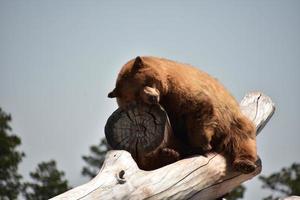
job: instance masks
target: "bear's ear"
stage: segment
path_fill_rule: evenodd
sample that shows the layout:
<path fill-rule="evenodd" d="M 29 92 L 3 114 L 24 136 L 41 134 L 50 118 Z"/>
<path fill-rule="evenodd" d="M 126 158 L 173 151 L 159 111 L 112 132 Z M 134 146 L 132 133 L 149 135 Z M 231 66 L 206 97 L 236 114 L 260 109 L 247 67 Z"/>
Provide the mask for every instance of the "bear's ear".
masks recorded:
<path fill-rule="evenodd" d="M 133 69 L 136 70 L 141 69 L 139 68 L 143 67 L 143 62 L 140 56 L 137 56 L 135 59 L 133 66 Z"/>
<path fill-rule="evenodd" d="M 108 97 L 110 98 L 114 98 L 117 97 L 117 93 L 115 88 L 114 90 L 108 93 Z"/>

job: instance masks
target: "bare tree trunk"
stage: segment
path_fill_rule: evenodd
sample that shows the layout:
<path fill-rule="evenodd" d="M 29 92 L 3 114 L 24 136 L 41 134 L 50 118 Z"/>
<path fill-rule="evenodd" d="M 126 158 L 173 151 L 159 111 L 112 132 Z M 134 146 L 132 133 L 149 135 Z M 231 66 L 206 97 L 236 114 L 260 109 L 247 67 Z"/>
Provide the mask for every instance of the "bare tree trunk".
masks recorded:
<path fill-rule="evenodd" d="M 243 182 L 250 179 L 260 173 L 261 169 L 261 163 L 259 159 L 257 162 L 258 168 L 252 174 L 242 174 L 232 170 L 223 156 L 215 153 L 211 153 L 205 156 L 196 156 L 180 160 L 174 163 L 152 171 L 146 171 L 140 170 L 135 162 L 127 151 L 121 150 L 114 150 L 107 153 L 105 161 L 98 175 L 86 184 L 77 187 L 53 198 L 53 200 L 66 199 L 205 199 L 214 199 L 220 197 L 229 192 Z M 274 105 L 270 98 L 258 92 L 252 93 L 245 96 L 240 105 L 243 112 L 247 117 L 253 121 L 257 128 L 257 134 L 261 131 L 271 117 L 275 109 Z"/>

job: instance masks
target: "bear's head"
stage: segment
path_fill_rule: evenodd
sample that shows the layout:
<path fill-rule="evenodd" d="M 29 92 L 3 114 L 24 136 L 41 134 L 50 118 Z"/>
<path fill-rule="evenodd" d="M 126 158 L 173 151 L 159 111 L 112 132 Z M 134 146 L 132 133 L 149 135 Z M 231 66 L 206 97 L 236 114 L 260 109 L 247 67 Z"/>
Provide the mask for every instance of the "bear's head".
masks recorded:
<path fill-rule="evenodd" d="M 141 102 L 149 104 L 155 104 L 159 103 L 161 96 L 165 92 L 166 88 L 164 82 L 165 82 L 164 78 L 161 74 L 151 63 L 147 63 L 147 58 L 137 57 L 124 65 L 121 70 L 119 74 L 117 79 L 116 86 L 108 95 L 109 98 L 117 98 L 117 102 L 120 107 L 125 106 L 133 102 Z"/>

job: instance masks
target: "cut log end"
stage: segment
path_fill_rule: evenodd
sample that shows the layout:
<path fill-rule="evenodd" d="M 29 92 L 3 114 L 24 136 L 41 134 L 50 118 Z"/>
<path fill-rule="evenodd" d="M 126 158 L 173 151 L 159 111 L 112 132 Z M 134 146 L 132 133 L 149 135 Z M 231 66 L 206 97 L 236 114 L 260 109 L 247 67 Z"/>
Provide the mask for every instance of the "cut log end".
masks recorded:
<path fill-rule="evenodd" d="M 167 140 L 171 130 L 168 118 L 166 112 L 158 105 L 133 104 L 124 109 L 118 108 L 109 118 L 106 124 L 105 129 L 105 134 L 109 145 L 114 149 L 121 150 L 125 150 L 131 153 L 133 157 L 137 157 L 148 154 L 152 152 L 165 145 L 166 140 Z"/>

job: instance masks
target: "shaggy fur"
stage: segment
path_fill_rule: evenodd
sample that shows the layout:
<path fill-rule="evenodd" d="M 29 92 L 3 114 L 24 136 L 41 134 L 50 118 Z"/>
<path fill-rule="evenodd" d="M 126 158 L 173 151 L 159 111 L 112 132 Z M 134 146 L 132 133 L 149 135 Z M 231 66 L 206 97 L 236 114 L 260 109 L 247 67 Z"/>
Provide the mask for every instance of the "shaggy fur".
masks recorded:
<path fill-rule="evenodd" d="M 238 104 L 234 98 L 217 80 L 206 73 L 186 64 L 183 64 L 161 58 L 151 57 L 137 57 L 123 66 L 118 76 L 115 89 L 107 95 L 111 98 L 117 97 L 118 106 L 125 106 L 133 101 L 141 101 L 147 103 L 160 103 L 166 110 L 170 119 L 175 135 L 181 142 L 180 146 L 174 147 L 183 157 L 191 152 L 206 152 L 212 150 L 223 152 L 228 155 L 235 169 L 245 173 L 249 173 L 254 171 L 256 166 L 255 161 L 257 160 L 255 134 L 256 130 L 252 122 L 245 117 L 241 112 Z"/>

